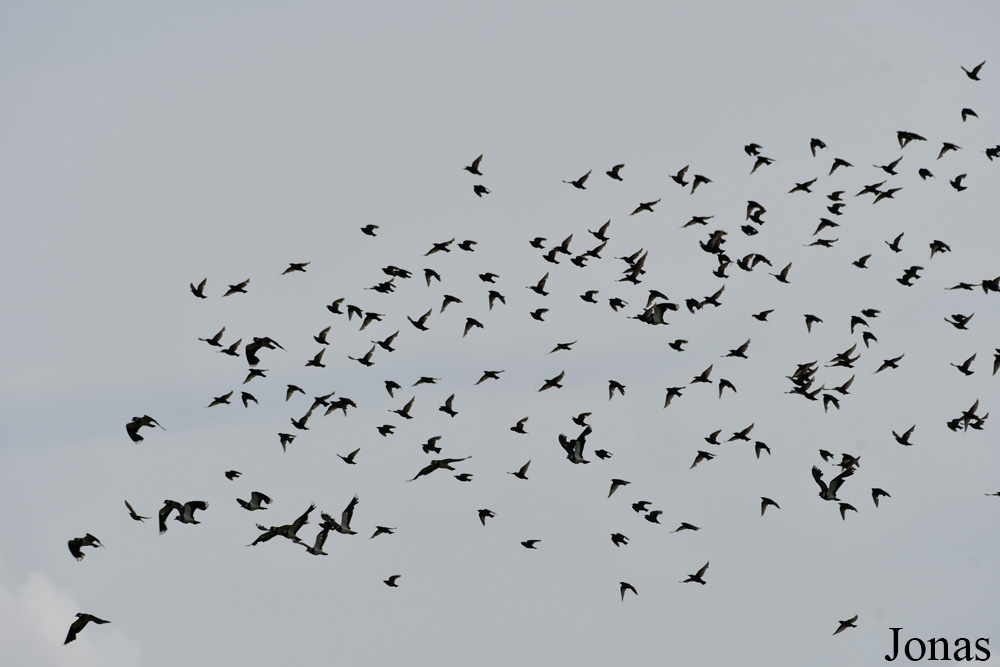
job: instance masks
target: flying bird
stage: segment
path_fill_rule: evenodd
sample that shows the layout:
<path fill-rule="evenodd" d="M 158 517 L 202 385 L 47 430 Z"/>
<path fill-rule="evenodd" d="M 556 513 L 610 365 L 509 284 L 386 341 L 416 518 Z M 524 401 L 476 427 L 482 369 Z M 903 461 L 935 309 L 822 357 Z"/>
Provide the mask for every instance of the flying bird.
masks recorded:
<path fill-rule="evenodd" d="M 75 559 L 79 561 L 84 559 L 84 555 L 82 548 L 86 546 L 96 547 L 105 547 L 94 535 L 87 533 L 84 537 L 74 538 L 68 541 L 68 549 Z"/>
<path fill-rule="evenodd" d="M 705 562 L 707 563 L 694 574 L 688 574 L 686 579 L 680 583 L 696 582 L 705 585 L 706 583 L 703 578 L 709 566 L 709 562 Z"/>
<path fill-rule="evenodd" d="M 857 628 L 856 624 L 855 624 L 859 617 L 860 616 L 856 615 L 851 618 L 846 620 L 840 621 L 838 627 L 833 634 L 836 635 L 848 628 Z"/>
<path fill-rule="evenodd" d="M 78 635 L 88 623 L 92 622 L 96 624 L 105 624 L 111 622 L 97 617 L 91 614 L 81 612 L 76 614 L 76 619 L 71 625 L 69 629 L 65 640 L 64 645 L 74 641 Z"/>
<path fill-rule="evenodd" d="M 962 66 L 961 69 L 965 72 L 969 79 L 976 81 L 980 81 L 979 73 L 986 61 L 984 61 L 975 66 L 971 71 Z"/>
<path fill-rule="evenodd" d="M 271 498 L 259 491 L 252 491 L 250 500 L 248 501 L 237 498 L 237 501 L 240 506 L 249 511 L 264 510 L 269 508 L 262 506 L 272 503 Z"/>
<path fill-rule="evenodd" d="M 141 516 L 134 510 L 129 501 L 125 500 L 125 504 L 129 512 L 129 515 L 133 520 L 143 522 L 145 519 L 152 518 L 147 516 Z"/>
<path fill-rule="evenodd" d="M 475 175 L 483 175 L 479 170 L 479 166 L 482 160 L 483 156 L 482 154 L 474 160 L 471 165 L 463 167 L 465 168 L 463 169 Z"/>
<path fill-rule="evenodd" d="M 564 183 L 568 183 L 579 189 L 586 189 L 584 184 L 592 171 L 588 171 L 587 173 L 575 180 L 571 181 L 563 181 Z"/>

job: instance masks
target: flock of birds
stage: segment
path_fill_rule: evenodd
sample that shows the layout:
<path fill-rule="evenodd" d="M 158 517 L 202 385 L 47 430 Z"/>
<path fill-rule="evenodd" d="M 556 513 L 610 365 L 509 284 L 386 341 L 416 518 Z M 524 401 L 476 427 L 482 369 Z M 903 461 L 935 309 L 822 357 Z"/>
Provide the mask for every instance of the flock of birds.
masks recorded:
<path fill-rule="evenodd" d="M 700 248 L 714 259 L 713 276 L 722 282 L 713 294 L 673 301 L 661 290 L 641 288 L 651 251 L 641 248 L 617 258 L 624 263 L 617 285 L 646 300 L 638 309 L 617 296 L 604 300 L 614 313 L 638 321 L 634 326 L 656 326 L 723 306 L 727 279 L 767 265 L 778 284 L 794 281 L 793 262 L 775 265 L 759 251 L 732 258 L 726 251 L 727 235 L 739 232 L 749 239 L 763 232 L 767 207 L 756 201 L 748 201 L 745 222 L 737 230 L 715 229 L 698 241 Z M 318 349 L 297 366 L 320 369 L 353 361 L 365 367 L 382 366 L 398 346 L 439 326 L 456 328 L 455 321 L 443 318 L 446 309 L 461 310 L 464 300 L 447 292 L 409 313 L 384 314 L 355 305 L 343 296 L 324 306 L 335 322 L 311 336 Z M 850 394 L 856 375 L 835 382 L 826 376 L 828 368 L 856 369 L 863 353 L 879 342 L 872 326 L 881 311 L 867 307 L 850 318 L 850 333 L 861 338 L 823 363 L 819 359 L 787 368 L 788 394 L 821 403 L 824 412 L 840 409 L 840 401 Z M 232 338 L 224 327 L 201 340 L 219 353 L 246 360 L 236 387 L 206 402 L 208 409 L 240 402 L 245 409 L 259 402 L 250 389 L 268 381 L 263 359 L 287 350 L 278 341 L 266 336 Z M 338 516 L 321 511 L 316 533 L 304 533 L 318 506 L 311 504 L 288 523 L 249 523 L 257 532 L 246 546 L 254 548 L 281 537 L 313 556 L 325 556 L 328 534 L 357 535 L 354 516 L 361 500 L 355 494 Z M 881 180 L 861 185 L 858 191 L 837 190 L 826 193 L 825 210 L 808 246 L 833 247 L 840 238 L 817 236 L 840 227 L 856 197 L 875 204 L 894 198 L 903 188 L 892 184 L 905 158 L 901 156 L 883 165 L 875 165 Z M 811 471 L 820 499 L 833 504 L 844 521 L 859 507 L 843 498 L 860 466 L 861 455 L 820 450 Z M 597 244 L 583 251 L 574 246 L 574 234 L 555 244 L 540 236 L 528 242 L 551 268 L 567 261 L 578 267 L 606 259 L 602 254 L 611 239 L 611 219 L 590 232 Z M 319 418 L 338 412 L 345 416 L 359 407 L 352 398 L 332 392 L 316 396 L 274 436 L 284 452 Z M 583 410 L 571 417 L 576 436 L 558 435 L 560 449 L 542 450 L 537 456 L 563 455 L 572 465 L 612 459 L 612 451 L 588 448 L 588 440 L 601 437 L 600 430 L 588 421 L 592 413 Z M 418 415 L 415 406 L 418 387 L 437 384 L 442 378 L 423 376 L 402 382 L 385 378 L 384 391 L 390 401 L 409 388 L 404 404 L 386 410 L 394 416 L 376 429 L 384 439 Z M 460 482 L 474 481 L 466 463 L 472 456 L 442 457 L 441 435 L 420 445 L 428 459 L 407 482 L 450 473 Z M 756 460 L 771 453 L 770 445 L 753 436 L 754 422 L 725 437 L 721 428 L 703 438 L 710 448 L 696 450 L 690 468 L 717 458 L 724 442 L 751 443 Z M 719 399 L 739 392 L 734 382 L 721 376 L 716 361 L 686 383 L 666 388 L 663 409 L 669 409 L 699 384 L 716 385 Z M 211 512 L 206 501 L 166 499 L 156 514 L 161 535 L 175 522 L 196 525 Z M 372 332 L 371 347 L 336 362 L 325 356 L 337 331 L 355 326 Z M 391 265 L 380 268 L 384 279 L 364 289 L 384 294 L 405 288 L 415 292 L 411 304 L 421 302 L 410 270 Z M 984 429 L 989 416 L 976 401 L 947 422 L 954 432 Z M 668 177 L 693 195 L 711 187 L 713 180 L 685 166 Z M 498 274 L 481 272 L 482 297 L 490 310 L 507 305 Z M 438 240 L 413 259 L 439 258 L 454 251 L 474 252 L 477 241 Z M 125 424 L 127 436 L 136 446 L 162 425 L 153 416 L 141 414 Z M 980 290 L 986 295 L 1000 292 L 1000 277 L 986 276 L 946 287 L 953 290 Z M 888 250 L 866 252 L 853 262 L 854 270 L 865 270 L 875 252 L 903 253 L 904 232 L 885 242 Z M 744 147 L 752 175 L 776 161 L 762 154 L 764 147 L 752 142 Z M 246 498 L 233 498 L 247 512 L 268 511 L 272 498 L 256 489 Z M 945 140 L 935 153 L 905 160 L 906 164 L 920 159 L 947 169 L 947 156 L 962 148 Z M 649 523 L 659 524 L 663 512 L 650 501 L 636 499 L 629 507 Z M 85 547 L 104 547 L 97 537 L 89 533 L 67 542 L 72 557 L 83 561 Z M 109 622 L 89 613 L 77 613 L 64 642 L 72 642 L 88 623 L 103 624 Z M 906 360 L 903 352 L 872 364 L 866 377 L 894 370 Z M 462 412 L 461 396 L 452 392 L 435 410 L 455 419 Z M 717 356 L 733 364 L 753 353 L 749 336 L 743 343 Z M 909 288 L 923 278 L 924 265 L 912 264 L 895 280 Z M 809 195 L 823 186 L 821 177 L 794 184 L 787 192 L 791 196 Z M 430 267 L 422 270 L 423 294 L 444 283 L 437 269 Z M 458 326 L 464 339 L 485 328 L 481 320 L 468 314 Z M 562 389 L 566 371 L 537 381 L 537 392 Z M 929 140 L 911 131 L 896 133 L 900 151 Z M 218 291 L 225 299 L 248 293 L 251 282 L 249 278 Z M 968 329 L 975 313 L 955 313 L 944 319 L 957 330 Z M 548 294 L 550 268 L 535 283 L 522 286 L 544 299 Z M 709 561 L 679 581 L 707 585 Z M 484 370 L 472 386 L 501 381 L 505 369 Z M 591 170 L 564 183 L 582 191 L 593 185 Z M 287 384 L 283 395 L 287 403 L 309 396 L 298 384 Z M 608 380 L 608 401 L 626 396 L 626 383 Z M 498 514 L 489 508 L 470 508 L 485 529 Z M 892 436 L 902 446 L 913 446 L 916 424 Z M 807 148 L 816 161 L 829 149 L 823 140 L 812 138 Z M 661 200 L 640 202 L 626 217 L 652 213 Z M 530 460 L 505 472 L 518 480 L 529 481 Z M 189 287 L 197 299 L 211 299 L 207 278 Z M 855 167 L 848 160 L 834 156 L 826 176 Z M 977 353 L 953 365 L 962 375 L 972 375 Z M 929 244 L 930 258 L 952 251 L 947 242 L 935 239 Z M 772 497 L 760 497 L 760 515 L 782 509 Z M 529 416 L 514 419 L 510 432 L 527 436 Z M 587 289 L 578 298 L 589 304 L 601 304 L 600 289 Z M 682 228 L 711 227 L 711 215 L 693 217 Z M 631 483 L 622 477 L 611 477 L 608 499 Z M 570 353 L 577 341 L 557 342 L 546 354 Z M 967 189 L 966 172 L 947 179 L 958 193 Z M 480 155 L 463 170 L 481 178 L 484 157 Z M 307 272 L 311 262 L 290 263 L 281 275 Z M 892 494 L 875 486 L 869 490 L 874 507 Z M 347 465 L 357 465 L 360 446 L 338 457 Z M 824 320 L 809 312 L 803 316 L 807 333 Z M 624 180 L 624 163 L 605 171 L 608 179 Z M 639 590 L 627 581 L 618 582 L 621 600 Z M 393 534 L 396 528 L 375 524 L 370 538 Z M 629 537 L 617 531 L 610 536 L 614 547 L 628 546 Z M 139 523 L 153 517 L 141 515 L 125 500 L 128 517 Z M 672 532 L 698 532 L 701 527 L 684 520 Z M 856 626 L 858 615 L 838 623 L 835 634 Z M 540 306 L 526 314 L 544 323 L 548 309 Z M 990 163 L 1000 156 L 1000 145 L 983 148 Z M 971 80 L 978 81 L 984 62 L 971 69 L 962 68 Z M 484 184 L 473 183 L 473 193 L 481 198 L 492 193 Z M 538 549 L 543 541 L 535 537 L 520 542 L 525 549 Z M 401 574 L 392 574 L 382 582 L 389 587 L 399 587 Z M 369 237 L 378 237 L 378 225 L 370 224 L 360 230 Z M 1000 347 L 993 352 L 992 373 L 1000 371 Z M 667 344 L 682 353 L 688 341 L 676 338 Z M 924 180 L 937 177 L 923 164 L 916 173 Z M 978 117 L 975 110 L 961 109 L 962 123 Z M 767 322 L 773 308 L 752 315 L 758 322 Z M 232 482 L 243 473 L 232 469 L 223 473 Z"/>

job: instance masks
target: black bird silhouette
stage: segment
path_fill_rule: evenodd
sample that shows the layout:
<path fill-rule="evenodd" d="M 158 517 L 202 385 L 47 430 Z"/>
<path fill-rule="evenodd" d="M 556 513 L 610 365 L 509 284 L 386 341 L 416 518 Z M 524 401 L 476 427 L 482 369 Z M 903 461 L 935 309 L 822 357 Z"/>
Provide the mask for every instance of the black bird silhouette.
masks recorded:
<path fill-rule="evenodd" d="M 483 175 L 479 170 L 479 166 L 482 160 L 483 156 L 482 154 L 474 160 L 471 165 L 463 167 L 465 168 L 463 169 L 475 175 Z"/>
<path fill-rule="evenodd" d="M 375 237 L 377 236 L 375 230 L 379 228 L 379 226 L 374 224 L 369 224 L 361 228 L 360 228 L 363 233 L 370 236 Z"/>
<path fill-rule="evenodd" d="M 767 507 L 769 506 L 773 506 L 777 509 L 780 509 L 780 507 L 776 502 L 769 498 L 765 497 L 761 497 L 761 516 L 763 516 Z"/>
<path fill-rule="evenodd" d="M 111 622 L 87 613 L 80 612 L 76 614 L 76 619 L 71 625 L 69 629 L 65 640 L 64 645 L 74 641 L 78 635 L 88 623 L 92 622 L 96 624 L 105 624 Z"/>
<path fill-rule="evenodd" d="M 207 282 L 207 277 L 201 281 L 197 287 L 192 283 L 190 285 L 190 289 L 193 295 L 199 298 L 205 299 L 208 297 L 204 294 L 204 290 Z"/>
<path fill-rule="evenodd" d="M 843 631 L 848 628 L 855 628 L 857 627 L 855 623 L 858 619 L 858 615 L 856 615 L 851 618 L 843 621 L 839 621 L 838 629 L 833 633 L 835 635 Z"/>
<path fill-rule="evenodd" d="M 129 501 L 125 500 L 125 504 L 129 512 L 131 518 L 136 521 L 144 522 L 144 520 L 151 517 L 145 516 L 141 516 L 134 510 Z"/>
<path fill-rule="evenodd" d="M 250 500 L 248 501 L 237 498 L 237 501 L 240 506 L 249 511 L 264 510 L 269 509 L 263 506 L 271 503 L 272 501 L 270 497 L 258 491 L 252 491 Z"/>
<path fill-rule="evenodd" d="M 685 579 L 682 583 L 696 582 L 705 585 L 706 583 L 703 578 L 709 566 L 709 562 L 705 562 L 707 563 L 694 574 L 687 575 L 687 579 Z"/>
<path fill-rule="evenodd" d="M 145 426 L 151 427 L 155 426 L 163 428 L 157 421 L 148 415 L 133 417 L 126 425 L 126 431 L 131 440 L 136 444 L 142 443 L 144 439 L 139 433 L 139 429 Z"/>
<path fill-rule="evenodd" d="M 586 189 L 584 184 L 589 177 L 591 170 L 579 178 L 573 181 L 563 181 L 564 183 L 568 183 L 579 189 Z"/>
<path fill-rule="evenodd" d="M 684 177 L 689 167 L 690 166 L 686 166 L 681 169 L 675 174 L 669 177 L 682 187 L 686 187 L 688 184 L 688 182 L 684 180 Z"/>
<path fill-rule="evenodd" d="M 443 469 L 455 471 L 452 464 L 466 460 L 472 456 L 466 456 L 468 457 L 459 458 L 437 459 L 433 460 L 426 466 L 419 471 L 414 478 L 407 481 L 413 481 L 422 476 L 428 475 L 437 470 Z"/>
<path fill-rule="evenodd" d="M 485 194 L 489 194 L 492 192 L 481 184 L 478 184 L 473 186 L 474 193 L 481 198 Z"/>
<path fill-rule="evenodd" d="M 613 166 L 611 170 L 607 171 L 606 174 L 613 179 L 620 181 L 623 180 L 620 175 L 620 171 L 624 166 L 624 164 L 618 164 Z"/>
<path fill-rule="evenodd" d="M 817 138 L 812 138 L 810 141 L 810 149 L 813 157 L 816 157 L 816 149 L 825 149 L 826 145 L 823 141 Z"/>
<path fill-rule="evenodd" d="M 84 537 L 74 538 L 68 541 L 68 549 L 77 561 L 83 560 L 84 556 L 82 548 L 86 546 L 99 547 L 105 547 L 94 535 L 87 533 Z"/>
<path fill-rule="evenodd" d="M 819 496 L 825 500 L 840 501 L 836 496 L 839 489 L 847 478 L 854 474 L 854 468 L 848 468 L 846 469 L 831 480 L 829 486 L 823 481 L 823 472 L 816 466 L 812 466 L 812 474 L 814 479 L 820 488 Z"/>
<path fill-rule="evenodd" d="M 250 278 L 235 285 L 229 285 L 227 292 L 222 296 L 228 296 L 237 293 L 246 293 L 246 288 L 250 281 Z"/>
<path fill-rule="evenodd" d="M 960 192 L 968 188 L 963 185 L 963 180 L 968 174 L 962 173 L 949 182 L 955 190 Z"/>
<path fill-rule="evenodd" d="M 978 81 L 980 80 L 979 73 L 986 61 L 985 60 L 974 67 L 971 71 L 967 69 L 963 66 L 961 68 L 971 80 Z"/>

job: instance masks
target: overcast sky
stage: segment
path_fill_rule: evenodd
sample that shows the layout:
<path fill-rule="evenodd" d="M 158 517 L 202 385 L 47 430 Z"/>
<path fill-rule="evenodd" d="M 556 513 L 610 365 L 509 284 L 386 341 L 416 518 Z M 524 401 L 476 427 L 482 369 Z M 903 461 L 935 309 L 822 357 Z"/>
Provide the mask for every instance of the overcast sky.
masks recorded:
<path fill-rule="evenodd" d="M 1000 410 L 993 351 L 1000 347 L 1000 296 L 978 286 L 999 275 L 1000 164 L 983 153 L 1000 142 L 1000 8 L 994 3 L 575 3 L 6 3 L 0 9 L 0 293 L 3 305 L 0 495 L 6 539 L 0 543 L 0 648 L 11 664 L 165 666 L 206 659 L 255 667 L 293 658 L 298 664 L 545 664 L 830 665 L 882 663 L 896 626 L 907 636 L 990 638 L 1000 652 L 998 528 L 1000 475 L 995 416 L 979 431 L 945 427 L 978 399 L 980 416 Z M 338 516 L 356 493 L 355 535 L 330 534 L 322 557 L 280 538 L 249 548 L 263 525 L 283 525 L 318 504 L 299 537 L 312 543 L 323 511 Z M 268 376 L 243 384 L 248 364 L 202 342 L 224 327 L 223 346 L 268 335 L 284 347 L 259 353 Z M 839 471 L 818 450 L 862 456 L 838 494 L 856 513 L 820 499 L 810 469 L 818 464 L 828 481 Z M 796 365 L 819 361 L 815 386 L 840 399 L 840 410 L 787 393 Z M 199 526 L 175 522 L 160 536 L 154 519 L 165 499 L 207 501 Z M 581 432 L 570 418 L 590 411 L 586 466 L 569 463 L 556 438 Z M 650 288 L 681 306 L 662 327 L 639 322 Z M 315 411 L 303 432 L 289 424 L 330 391 L 358 404 L 347 413 Z M 324 307 L 339 298 L 385 317 L 366 328 Z M 714 276 L 719 261 L 698 247 L 715 230 L 726 231 L 727 279 Z M 622 283 L 623 256 L 648 251 L 640 284 Z M 61 645 L 79 610 L 110 620 Z M 105 544 L 75 562 L 65 543 L 88 532 Z M 607 247 L 582 268 L 569 260 L 598 245 L 594 232 L 609 219 Z M 373 290 L 390 264 L 413 272 L 386 295 Z M 141 445 L 130 442 L 123 425 L 148 413 L 165 428 L 143 428 Z M 684 166 L 712 180 L 692 193 L 669 178 Z M 469 458 L 455 468 L 406 482 L 434 458 Z M 274 499 L 267 511 L 250 514 L 235 503 L 256 489 Z M 767 208 L 756 236 L 743 234 L 748 199 Z M 876 204 L 858 190 L 883 180 L 900 191 Z M 352 361 L 398 329 L 394 353 L 376 347 L 371 368 Z M 311 337 L 330 326 L 324 369 L 304 366 L 323 347 Z M 860 357 L 852 369 L 824 365 L 854 343 Z M 629 507 L 640 499 L 663 513 L 657 526 Z M 771 261 L 745 273 L 734 262 L 752 252 Z M 550 264 L 542 255 L 572 234 L 569 252 Z M 751 141 L 774 161 L 752 174 Z M 851 332 L 850 318 L 868 307 L 882 312 Z M 678 583 L 709 561 L 705 586 Z M 724 287 L 719 307 L 685 308 Z M 825 196 L 840 189 L 847 206 L 835 217 Z M 910 266 L 924 267 L 910 288 L 896 282 Z M 439 434 L 442 454 L 425 454 L 420 445 Z M 246 293 L 222 298 L 228 286 L 250 278 Z M 857 627 L 832 637 L 840 621 L 858 614 Z M 547 297 L 526 290 L 548 272 Z M 901 129 L 927 138 L 899 148 Z M 750 442 L 724 440 L 753 423 Z M 204 279 L 207 299 L 196 299 L 187 287 Z M 391 413 L 413 398 L 412 421 Z M 902 356 L 898 369 L 874 373 L 884 360 Z M 975 313 L 964 331 L 943 321 Z M 305 273 L 281 274 L 291 262 L 310 262 Z M 562 371 L 564 388 L 536 391 Z M 687 384 L 712 364 L 711 384 Z M 153 520 L 132 522 L 123 500 Z M 724 357 L 750 338 L 746 359 Z M 482 153 L 481 177 L 462 170 Z M 686 387 L 665 410 L 666 387 Z M 455 418 L 437 410 L 454 393 Z M 909 448 L 892 438 L 914 425 Z M 953 368 L 975 353 L 968 377 Z M 608 498 L 612 477 L 631 482 Z M 856 375 L 848 396 L 830 391 Z M 508 475 L 530 460 L 527 481 Z M 791 261 L 787 285 L 771 277 Z M 978 82 L 962 73 L 985 60 Z M 689 468 L 699 449 L 717 456 Z M 298 435 L 284 453 L 277 433 Z M 232 404 L 205 407 L 232 389 Z M 452 237 L 451 252 L 424 253 Z M 410 325 L 431 308 L 425 332 Z M 811 193 L 787 191 L 816 177 Z M 566 184 L 590 171 L 585 190 Z M 944 141 L 962 147 L 936 160 Z M 627 390 L 607 400 L 612 378 Z M 761 495 L 781 505 L 760 514 Z M 902 156 L 895 176 L 878 169 Z M 738 389 L 718 397 L 720 377 Z M 822 217 L 840 225 L 813 234 Z M 462 300 L 440 313 L 445 293 Z M 891 494 L 874 507 L 873 486 Z M 622 162 L 621 183 L 604 173 Z M 490 288 L 507 298 L 489 309 Z M 462 335 L 469 316 L 485 325 Z M 476 386 L 485 369 L 505 372 Z M 952 249 L 929 257 L 935 239 Z M 368 539 L 378 524 L 397 532 Z M 288 383 L 307 392 L 284 400 Z M 854 164 L 828 173 L 835 157 Z M 823 319 L 807 333 L 804 314 Z M 355 466 L 339 459 L 359 447 Z M 509 431 L 524 416 L 526 436 Z M 948 185 L 964 172 L 964 192 Z M 620 599 L 621 580 L 637 588 Z M 701 529 L 671 533 L 684 521 Z M 703 441 L 718 428 L 722 445 Z M 754 440 L 771 448 L 756 459 Z M 597 289 L 597 305 L 578 298 Z M 243 408 L 241 390 L 259 400 Z M 481 507 L 497 514 L 481 526 Z"/>

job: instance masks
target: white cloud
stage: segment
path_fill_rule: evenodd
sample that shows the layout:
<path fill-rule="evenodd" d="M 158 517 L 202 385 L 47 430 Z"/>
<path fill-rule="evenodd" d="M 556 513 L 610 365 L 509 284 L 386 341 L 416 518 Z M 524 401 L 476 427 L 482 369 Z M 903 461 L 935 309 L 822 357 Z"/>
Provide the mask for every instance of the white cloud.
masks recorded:
<path fill-rule="evenodd" d="M 63 645 L 67 631 L 79 609 L 77 603 L 68 592 L 59 588 L 44 574 L 35 571 L 21 586 L 0 585 L 0 646 L 4 647 L 5 665 L 39 665 L 85 667 L 136 667 L 141 664 L 139 646 L 110 626 L 89 626 L 69 645 Z"/>

